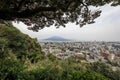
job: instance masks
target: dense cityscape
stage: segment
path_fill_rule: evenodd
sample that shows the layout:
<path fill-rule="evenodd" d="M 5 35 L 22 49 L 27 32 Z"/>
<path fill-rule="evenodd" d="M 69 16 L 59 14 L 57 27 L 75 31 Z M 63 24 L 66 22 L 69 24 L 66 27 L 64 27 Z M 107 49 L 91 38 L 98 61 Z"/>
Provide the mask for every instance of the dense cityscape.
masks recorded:
<path fill-rule="evenodd" d="M 42 50 L 47 54 L 45 55 L 50 54 L 54 54 L 57 58 L 62 59 L 66 59 L 71 58 L 75 60 L 76 61 L 84 62 L 85 63 L 92 62 L 96 62 L 101 61 L 99 62 L 104 62 L 112 66 L 113 70 L 120 70 L 120 43 L 118 42 L 98 42 L 94 41 L 96 42 L 40 42 L 41 47 L 42 45 Z"/>

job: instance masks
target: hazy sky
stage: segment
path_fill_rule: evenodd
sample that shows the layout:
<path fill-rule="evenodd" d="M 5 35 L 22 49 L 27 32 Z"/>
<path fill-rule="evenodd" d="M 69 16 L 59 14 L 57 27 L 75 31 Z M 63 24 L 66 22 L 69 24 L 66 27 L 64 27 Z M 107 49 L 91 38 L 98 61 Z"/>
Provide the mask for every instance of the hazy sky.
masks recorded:
<path fill-rule="evenodd" d="M 43 29 L 38 32 L 34 32 L 29 30 L 27 30 L 27 26 L 22 23 L 18 24 L 17 23 L 13 23 L 15 27 L 16 26 L 19 29 L 24 33 L 25 33 L 34 38 L 44 39 L 52 36 L 59 36 L 69 39 L 79 40 L 86 41 L 92 41 L 90 40 L 95 41 L 95 40 L 100 41 L 120 41 L 120 6 L 114 7 L 110 7 L 109 5 L 105 5 L 105 6 L 98 8 L 102 10 L 102 12 L 101 16 L 96 19 L 96 23 L 87 25 L 82 27 L 81 29 L 80 27 L 75 25 L 76 24 L 67 24 L 66 28 L 61 27 L 57 29 L 53 26 L 52 26 L 48 28 L 47 27 Z"/>

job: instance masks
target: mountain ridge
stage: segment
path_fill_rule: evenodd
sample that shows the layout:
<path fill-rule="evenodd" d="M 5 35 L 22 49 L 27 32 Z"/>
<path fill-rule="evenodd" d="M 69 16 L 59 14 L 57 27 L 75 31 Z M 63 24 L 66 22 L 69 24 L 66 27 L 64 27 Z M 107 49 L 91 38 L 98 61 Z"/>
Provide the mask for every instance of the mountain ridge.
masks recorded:
<path fill-rule="evenodd" d="M 42 40 L 47 41 L 70 41 L 70 39 L 68 39 L 58 36 L 54 36 L 50 37 Z"/>

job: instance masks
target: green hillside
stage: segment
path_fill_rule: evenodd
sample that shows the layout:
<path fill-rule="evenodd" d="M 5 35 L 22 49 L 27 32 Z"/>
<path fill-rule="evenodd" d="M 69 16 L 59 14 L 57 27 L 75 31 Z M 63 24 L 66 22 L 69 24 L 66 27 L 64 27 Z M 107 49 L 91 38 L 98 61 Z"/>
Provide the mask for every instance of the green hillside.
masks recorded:
<path fill-rule="evenodd" d="M 74 61 L 74 59 L 66 60 L 61 60 L 57 59 L 54 55 L 50 54 L 46 56 L 44 54 L 42 51 L 40 46 L 35 39 L 30 38 L 29 36 L 22 33 L 14 27 L 11 25 L 0 24 L 0 80 L 120 80 L 120 72 L 116 72 L 112 71 L 110 67 L 103 63 L 83 63 Z"/>
<path fill-rule="evenodd" d="M 13 55 L 17 57 L 17 59 L 23 60 L 28 58 L 33 62 L 38 59 L 40 59 L 43 54 L 42 54 L 40 45 L 36 43 L 36 40 L 29 37 L 29 36 L 22 33 L 14 27 L 11 25 L 8 26 L 7 24 L 7 26 L 2 24 L 1 26 L 0 24 L 0 52 L 1 56 L 0 57 L 8 57 L 13 56 Z"/>

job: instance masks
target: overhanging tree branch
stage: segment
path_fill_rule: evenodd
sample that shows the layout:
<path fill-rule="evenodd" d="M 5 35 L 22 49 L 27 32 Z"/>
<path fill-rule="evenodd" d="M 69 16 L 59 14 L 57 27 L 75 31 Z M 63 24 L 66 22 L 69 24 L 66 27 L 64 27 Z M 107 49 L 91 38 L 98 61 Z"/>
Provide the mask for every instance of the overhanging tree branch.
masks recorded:
<path fill-rule="evenodd" d="M 29 10 L 31 9 L 27 9 L 23 11 L 20 11 L 22 12 L 11 10 L 13 9 L 7 10 L 8 9 L 4 10 L 6 9 L 1 9 L 0 12 L 0 19 L 8 20 L 12 20 L 16 18 L 26 18 L 31 17 L 39 13 L 40 12 L 50 11 L 55 12 L 57 10 L 56 7 L 41 7 L 33 9 Z"/>
<path fill-rule="evenodd" d="M 71 22 L 75 23 L 80 26 L 85 25 L 94 21 L 94 19 L 100 16 L 100 11 L 91 11 L 89 10 L 89 6 L 101 6 L 105 4 L 117 2 L 120 2 L 119 0 L 0 0 L 0 20 L 11 21 L 11 20 L 14 21 L 14 20 L 21 21 L 27 25 L 31 25 L 33 24 L 36 26 L 33 26 L 32 30 L 36 30 L 36 31 L 46 26 L 50 26 L 54 24 L 56 25 L 54 26 L 60 27 L 58 26 L 63 26 L 68 23 Z"/>

